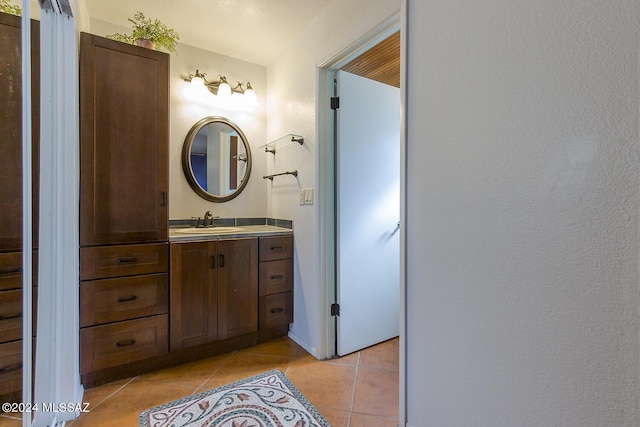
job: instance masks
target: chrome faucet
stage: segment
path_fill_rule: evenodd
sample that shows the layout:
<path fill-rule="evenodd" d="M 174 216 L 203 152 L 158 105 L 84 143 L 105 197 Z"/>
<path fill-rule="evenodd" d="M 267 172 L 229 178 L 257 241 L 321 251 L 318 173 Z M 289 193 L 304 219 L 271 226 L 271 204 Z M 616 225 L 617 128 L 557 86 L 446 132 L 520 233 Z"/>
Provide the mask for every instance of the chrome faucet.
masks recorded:
<path fill-rule="evenodd" d="M 214 223 L 213 219 L 216 218 L 220 218 L 217 216 L 212 216 L 214 215 L 210 211 L 206 211 L 204 215 L 204 219 L 203 217 L 201 223 L 201 217 L 191 217 L 191 219 L 195 220 L 195 227 L 198 228 L 207 228 L 214 227 Z"/>
<path fill-rule="evenodd" d="M 204 215 L 202 227 L 206 228 L 214 226 L 213 225 L 213 216 L 211 211 L 206 211 Z"/>

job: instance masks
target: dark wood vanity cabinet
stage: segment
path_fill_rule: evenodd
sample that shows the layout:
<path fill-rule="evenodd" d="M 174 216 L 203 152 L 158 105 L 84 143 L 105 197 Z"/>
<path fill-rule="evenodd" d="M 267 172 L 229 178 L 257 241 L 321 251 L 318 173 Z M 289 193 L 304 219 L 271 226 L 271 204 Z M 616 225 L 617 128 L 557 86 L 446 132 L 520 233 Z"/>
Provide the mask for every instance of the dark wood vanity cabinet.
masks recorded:
<path fill-rule="evenodd" d="M 168 186 L 169 111 L 169 55 L 85 33 L 80 36 L 80 346 L 80 366 L 83 376 L 145 360 L 168 353 L 169 303 Z"/>
<path fill-rule="evenodd" d="M 293 236 L 277 236 L 275 237 L 261 237 L 259 247 L 260 258 L 259 269 L 259 340 L 262 341 L 287 334 L 288 326 L 293 320 Z"/>
<path fill-rule="evenodd" d="M 171 286 L 170 297 L 171 301 L 170 322 L 170 347 L 172 351 L 216 341 L 218 336 L 218 316 L 217 306 L 218 292 L 217 255 L 217 240 L 209 242 L 194 242 L 174 243 L 170 244 L 171 262 Z"/>
<path fill-rule="evenodd" d="M 258 330 L 258 238 L 241 238 L 215 241 L 185 242 L 175 242 L 171 244 L 171 317 L 170 322 L 172 351 L 227 339 L 254 332 Z"/>
<path fill-rule="evenodd" d="M 169 126 L 169 55 L 81 32 L 80 61 L 81 160 L 80 179 L 80 246 L 137 242 L 159 242 L 168 240 L 168 154 Z"/>
<path fill-rule="evenodd" d="M 87 387 L 253 345 L 262 340 L 284 335 L 292 318 L 292 238 L 232 238 L 209 241 L 168 241 L 168 197 L 169 55 L 83 33 L 80 40 L 80 366 L 83 385 Z M 264 263 L 265 279 L 258 277 Z"/>
<path fill-rule="evenodd" d="M 80 369 L 83 374 L 154 357 L 168 352 L 168 243 L 121 245 L 80 248 L 80 285 Z"/>
<path fill-rule="evenodd" d="M 22 257 L 23 253 L 22 230 L 23 223 L 22 150 L 22 97 L 23 93 L 22 76 L 21 17 L 0 13 L 0 50 L 2 58 L 0 62 L 0 236 L 0 401 L 21 401 L 22 377 L 22 329 L 23 313 L 22 300 L 23 290 Z M 40 99 L 40 67 L 39 22 L 31 20 L 31 63 L 32 67 L 31 82 L 32 158 L 32 191 L 30 195 L 33 205 L 33 286 L 37 285 L 39 157 Z M 33 336 L 36 332 L 35 316 L 33 322 Z M 33 287 L 34 303 L 38 288 Z M 36 314 L 35 304 L 32 312 Z"/>
<path fill-rule="evenodd" d="M 0 13 L 0 51 L 2 55 L 0 66 L 0 137 L 0 214 L 0 251 L 14 250 L 19 252 L 22 248 L 22 99 L 21 17 Z M 31 86 L 32 152 L 32 177 L 33 225 L 33 245 L 37 248 L 38 236 L 38 225 L 39 153 L 40 106 L 40 77 L 39 21 L 31 20 L 31 61 L 32 67 Z"/>

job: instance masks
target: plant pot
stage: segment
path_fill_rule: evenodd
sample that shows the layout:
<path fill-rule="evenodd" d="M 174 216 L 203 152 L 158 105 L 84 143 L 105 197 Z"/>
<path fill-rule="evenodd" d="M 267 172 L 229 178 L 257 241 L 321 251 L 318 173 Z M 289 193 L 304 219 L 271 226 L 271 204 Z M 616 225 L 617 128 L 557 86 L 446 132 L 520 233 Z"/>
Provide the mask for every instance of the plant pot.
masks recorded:
<path fill-rule="evenodd" d="M 142 47 L 153 50 L 155 50 L 155 44 L 153 41 L 146 39 L 137 39 L 136 41 L 136 45 Z"/>

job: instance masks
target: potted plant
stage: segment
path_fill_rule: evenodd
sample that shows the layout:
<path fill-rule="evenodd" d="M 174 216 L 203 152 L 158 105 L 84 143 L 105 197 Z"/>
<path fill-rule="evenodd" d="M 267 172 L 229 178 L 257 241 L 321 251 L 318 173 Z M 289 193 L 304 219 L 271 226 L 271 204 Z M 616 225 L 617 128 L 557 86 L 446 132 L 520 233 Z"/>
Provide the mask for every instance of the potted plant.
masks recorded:
<path fill-rule="evenodd" d="M 179 34 L 174 30 L 169 28 L 163 23 L 157 19 L 153 20 L 146 17 L 142 12 L 138 11 L 133 18 L 127 18 L 132 24 L 132 31 L 130 35 L 117 33 L 111 35 L 107 35 L 109 38 L 123 42 L 153 49 L 159 49 L 163 48 L 170 52 L 175 52 L 176 43 L 179 38 Z"/>
<path fill-rule="evenodd" d="M 12 4 L 10 0 L 0 0 L 0 12 L 2 12 L 14 15 L 21 16 L 22 11 L 20 6 L 19 6 Z"/>

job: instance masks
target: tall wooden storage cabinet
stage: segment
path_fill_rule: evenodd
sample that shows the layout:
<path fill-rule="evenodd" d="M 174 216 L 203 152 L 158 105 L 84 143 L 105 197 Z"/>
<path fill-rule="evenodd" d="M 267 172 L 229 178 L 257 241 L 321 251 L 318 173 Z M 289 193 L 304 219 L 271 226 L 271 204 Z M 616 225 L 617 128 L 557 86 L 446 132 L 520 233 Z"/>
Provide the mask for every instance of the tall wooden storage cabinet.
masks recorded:
<path fill-rule="evenodd" d="M 164 53 L 122 43 L 82 32 L 80 54 L 80 106 L 81 114 L 80 153 L 80 270 L 81 373 L 85 374 L 163 354 L 168 350 L 168 164 L 169 114 L 169 56 Z"/>
<path fill-rule="evenodd" d="M 0 402 L 17 401 L 21 400 L 22 376 L 22 323 L 23 319 L 22 300 L 22 223 L 23 217 L 22 200 L 22 78 L 21 17 L 0 13 L 0 50 L 2 58 L 0 62 L 0 143 L 0 360 Z M 34 287 L 37 281 L 37 274 L 38 219 L 40 98 L 39 21 L 31 21 L 32 105 L 32 169 L 33 189 L 32 193 L 33 207 Z M 36 330 L 34 321 L 34 335 Z"/>

